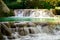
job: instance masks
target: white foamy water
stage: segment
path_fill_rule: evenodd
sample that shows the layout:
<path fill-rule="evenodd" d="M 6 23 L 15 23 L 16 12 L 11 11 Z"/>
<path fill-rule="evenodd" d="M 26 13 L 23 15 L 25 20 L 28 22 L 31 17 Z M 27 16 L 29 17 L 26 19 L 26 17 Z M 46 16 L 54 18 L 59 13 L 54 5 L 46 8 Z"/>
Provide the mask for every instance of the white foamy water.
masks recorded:
<path fill-rule="evenodd" d="M 60 35 L 51 35 L 44 33 L 40 33 L 38 34 L 32 34 L 25 36 L 21 36 L 20 38 L 12 39 L 10 40 L 60 40 Z M 8 40 L 10 39 L 5 39 Z"/>
<path fill-rule="evenodd" d="M 44 17 L 50 17 L 50 14 L 52 13 L 48 13 L 48 11 L 45 12 L 44 10 L 39 10 L 41 11 L 38 10 L 36 11 L 31 13 L 30 17 L 41 17 L 39 18 Z"/>
<path fill-rule="evenodd" d="M 22 37 L 17 39 L 12 39 L 15 40 L 60 40 L 60 35 L 51 35 L 44 33 L 39 34 L 41 33 L 37 34 L 32 34 L 29 36 L 30 35 Z"/>
<path fill-rule="evenodd" d="M 18 35 L 20 34 L 18 32 L 12 33 L 12 36 L 16 38 L 14 39 L 10 39 L 13 40 L 60 40 L 60 31 L 52 30 L 53 32 L 53 34 L 48 34 L 50 33 L 48 27 L 43 27 L 42 29 L 42 26 L 38 25 L 36 27 L 32 27 L 34 26 L 28 28 L 24 28 L 25 32 L 26 30 L 28 34 L 25 36 Z M 31 13 L 29 17 L 40 17 L 38 18 L 45 17 L 50 17 L 51 14 L 49 12 L 41 11 L 35 11 L 33 12 L 29 12 Z M 15 12 L 16 13 L 15 16 L 25 17 L 23 15 L 23 12 L 19 11 L 18 10 L 18 14 Z M 30 30 L 31 31 L 35 33 L 36 34 L 30 34 L 28 30 L 29 28 Z M 4 35 L 5 39 L 6 40 L 11 40 L 9 39 L 5 36 Z"/>
<path fill-rule="evenodd" d="M 15 37 L 15 39 L 11 39 L 11 40 L 60 40 L 60 31 L 57 31 L 57 30 L 53 30 L 54 33 L 53 34 L 50 34 L 47 32 L 46 31 L 48 31 L 48 30 L 45 30 L 48 29 L 47 27 L 46 29 L 42 29 L 42 27 L 39 25 L 37 27 L 29 27 L 29 28 L 25 27 L 24 30 L 28 31 L 28 34 L 26 36 L 21 36 L 21 35 L 20 36 L 18 32 L 12 33 L 12 36 Z M 28 30 L 29 28 L 34 30 L 35 34 L 30 34 Z M 6 40 L 10 40 L 6 36 L 4 36 Z M 45 27 L 44 27 L 45 28 Z M 44 31 L 45 31 L 45 32 Z"/>
<path fill-rule="evenodd" d="M 21 10 L 17 9 L 19 10 L 14 10 L 15 16 L 21 17 L 40 17 L 38 18 L 46 17 L 50 17 L 54 16 L 52 12 L 50 10 L 44 9 L 46 10 L 41 9 L 37 10 L 32 9 L 28 10 L 30 11 L 29 13 L 27 8 L 27 11 L 23 10 Z M 26 13 L 27 13 L 27 14 L 26 15 Z M 28 16 L 28 15 L 29 15 L 30 16 Z"/>

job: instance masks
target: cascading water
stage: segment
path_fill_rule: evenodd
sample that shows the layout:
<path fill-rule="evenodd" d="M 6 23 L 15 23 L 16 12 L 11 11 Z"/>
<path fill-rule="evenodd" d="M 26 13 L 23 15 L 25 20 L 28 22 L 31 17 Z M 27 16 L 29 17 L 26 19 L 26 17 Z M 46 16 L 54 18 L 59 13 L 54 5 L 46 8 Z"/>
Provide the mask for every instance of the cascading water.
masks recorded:
<path fill-rule="evenodd" d="M 38 11 L 31 12 L 30 18 L 31 17 L 40 17 L 38 18 L 45 17 L 51 17 L 49 16 L 50 12 L 49 14 L 47 10 L 45 13 L 45 10 L 36 10 Z"/>
<path fill-rule="evenodd" d="M 11 34 L 12 36 L 9 36 L 12 37 L 11 39 L 8 39 L 8 36 L 6 36 L 4 35 L 5 40 L 60 40 L 60 27 L 59 27 L 60 25 L 56 25 L 56 28 L 52 30 L 51 30 L 51 32 L 50 31 L 48 27 L 51 27 L 47 25 L 44 24 L 45 26 L 42 26 L 41 24 L 38 24 L 36 26 L 31 26 L 31 27 L 22 27 L 22 28 L 16 26 L 17 28 L 11 28 L 11 29 L 9 28 L 12 31 L 12 34 Z M 13 29 L 15 29 L 13 30 Z M 21 24 L 21 23 L 20 23 Z M 30 24 L 30 23 L 29 24 Z M 53 26 L 54 26 L 54 25 Z M 51 33 L 52 32 L 52 33 Z M 50 33 L 50 34 L 49 34 Z"/>
<path fill-rule="evenodd" d="M 14 10 L 15 14 L 15 16 L 26 17 L 40 17 L 38 18 L 45 17 L 50 17 L 54 16 L 52 12 L 50 10 L 44 9 L 38 9 L 40 10 L 33 9 L 29 9 L 31 10 L 27 9 L 25 10 Z"/>
<path fill-rule="evenodd" d="M 12 34 L 11 35 L 13 38 L 11 38 L 11 40 L 60 40 L 60 27 L 59 26 L 58 27 L 56 26 L 55 27 L 57 27 L 57 28 L 53 29 L 52 30 L 49 28 L 50 26 L 46 25 L 46 26 L 43 26 L 41 24 L 37 24 L 38 25 L 30 26 L 30 27 L 26 26 L 26 25 L 22 25 L 23 27 L 20 26 L 17 26 L 15 24 L 16 28 L 11 28 L 11 29 L 9 28 L 12 31 Z M 31 10 L 30 15 L 29 17 L 39 17 L 40 18 L 40 17 L 50 17 L 50 12 L 49 15 L 47 14 L 48 12 L 44 12 L 44 10 L 42 11 L 40 10 L 40 11 L 36 11 L 36 12 L 35 11 L 32 12 Z M 24 12 L 19 12 L 18 15 L 15 16 L 25 17 L 23 15 Z M 8 39 L 8 37 L 4 35 L 5 40 L 10 40 L 10 39 Z M 17 24 L 17 25 L 26 24 L 24 22 L 21 23 L 21 22 Z M 31 23 L 29 23 L 31 25 Z M 28 24 L 27 24 L 28 25 Z M 53 25 L 54 26 L 54 25 Z"/>

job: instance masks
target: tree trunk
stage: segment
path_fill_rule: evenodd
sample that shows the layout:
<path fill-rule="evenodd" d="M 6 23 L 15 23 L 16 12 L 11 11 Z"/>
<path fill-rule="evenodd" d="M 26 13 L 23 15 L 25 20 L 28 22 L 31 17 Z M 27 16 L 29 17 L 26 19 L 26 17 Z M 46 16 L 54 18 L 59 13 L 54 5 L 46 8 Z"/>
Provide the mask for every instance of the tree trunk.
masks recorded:
<path fill-rule="evenodd" d="M 4 0 L 0 0 L 0 17 L 6 17 L 14 15 L 14 12 L 10 10 L 7 6 L 3 1 Z"/>

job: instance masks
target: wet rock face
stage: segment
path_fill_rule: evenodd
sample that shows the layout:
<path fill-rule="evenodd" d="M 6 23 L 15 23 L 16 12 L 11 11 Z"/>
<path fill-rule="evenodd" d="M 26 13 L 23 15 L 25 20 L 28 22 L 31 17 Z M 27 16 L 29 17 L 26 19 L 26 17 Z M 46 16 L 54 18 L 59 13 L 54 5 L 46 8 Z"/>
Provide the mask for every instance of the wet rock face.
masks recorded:
<path fill-rule="evenodd" d="M 32 29 L 28 27 L 26 28 L 20 28 L 18 32 L 20 34 L 18 35 L 25 36 L 29 34 L 35 34 L 35 33 L 34 29 Z"/>
<path fill-rule="evenodd" d="M 3 23 L 1 23 L 1 32 L 2 34 L 7 36 L 11 36 L 11 35 L 12 31 L 11 33 L 10 29 L 8 29 L 8 27 Z"/>
<path fill-rule="evenodd" d="M 60 25 L 56 25 L 55 30 L 59 31 L 60 29 Z"/>
<path fill-rule="evenodd" d="M 56 10 L 56 15 L 60 15 L 60 10 Z"/>
<path fill-rule="evenodd" d="M 24 22 L 26 23 L 22 22 L 23 23 L 19 22 L 21 23 L 15 23 L 13 24 L 17 27 L 21 27 L 19 28 L 24 27 L 32 27 L 36 26 L 36 24 L 32 22 Z"/>
<path fill-rule="evenodd" d="M 3 40 L 3 36 L 1 32 L 1 23 L 0 25 L 0 40 Z"/>
<path fill-rule="evenodd" d="M 2 34 L 7 36 L 11 36 L 11 33 L 3 28 L 1 28 L 1 30 Z"/>
<path fill-rule="evenodd" d="M 27 27 L 35 27 L 37 25 L 33 22 L 28 22 L 27 25 Z"/>
<path fill-rule="evenodd" d="M 10 25 L 9 22 L 6 22 L 2 24 L 6 25 L 9 29 Z"/>
<path fill-rule="evenodd" d="M 29 33 L 31 34 L 35 34 L 34 30 L 33 29 L 29 29 Z"/>
<path fill-rule="evenodd" d="M 21 22 L 17 22 L 19 23 L 14 23 L 15 26 L 21 28 L 22 27 L 26 27 L 27 23 Z"/>
<path fill-rule="evenodd" d="M 3 40 L 3 36 L 0 31 L 0 40 Z"/>
<path fill-rule="evenodd" d="M 20 28 L 25 27 L 27 26 L 24 24 L 18 24 L 20 25 L 15 25 Z"/>
<path fill-rule="evenodd" d="M 15 27 L 14 22 L 9 22 L 10 28 L 16 28 L 16 25 Z"/>
<path fill-rule="evenodd" d="M 41 23 L 39 24 L 43 27 L 50 25 L 47 23 Z"/>
<path fill-rule="evenodd" d="M 54 27 L 57 27 L 56 29 L 56 30 L 60 30 L 58 28 L 60 28 L 60 27 L 58 27 L 54 24 L 54 25 L 47 23 L 39 23 L 30 22 L 26 23 L 17 23 L 15 26 L 15 27 L 14 26 L 14 23 L 9 23 L 9 26 L 13 26 L 11 28 L 13 29 L 13 32 L 10 32 L 8 28 L 10 27 L 8 27 L 8 23 L 6 24 L 5 22 L 4 25 L 2 23 L 1 28 L 1 33 L 6 36 L 11 36 L 12 33 L 18 32 L 19 36 L 25 36 L 29 34 L 34 34 L 43 32 L 41 33 L 49 33 L 47 34 L 52 33 L 54 32 L 52 31 L 56 28 Z M 9 37 L 11 39 L 15 37 Z M 14 30 L 13 28 L 14 28 L 15 28 Z M 0 36 L 2 36 L 1 34 Z M 41 29 L 41 30 L 40 31 L 40 29 Z"/>
<path fill-rule="evenodd" d="M 24 36 L 28 34 L 28 33 L 24 28 L 20 28 L 18 32 L 19 32 L 19 35 Z"/>

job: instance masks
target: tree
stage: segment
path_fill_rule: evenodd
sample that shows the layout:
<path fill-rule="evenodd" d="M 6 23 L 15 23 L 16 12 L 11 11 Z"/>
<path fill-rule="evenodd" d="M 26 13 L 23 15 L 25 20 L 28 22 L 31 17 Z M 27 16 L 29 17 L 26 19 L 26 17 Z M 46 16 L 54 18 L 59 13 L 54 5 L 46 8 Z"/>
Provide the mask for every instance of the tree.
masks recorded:
<path fill-rule="evenodd" d="M 44 1 L 48 2 L 53 6 L 57 6 L 58 0 L 46 0 Z"/>
<path fill-rule="evenodd" d="M 6 17 L 14 15 L 13 11 L 11 11 L 3 1 L 4 0 L 0 0 L 0 17 Z"/>

